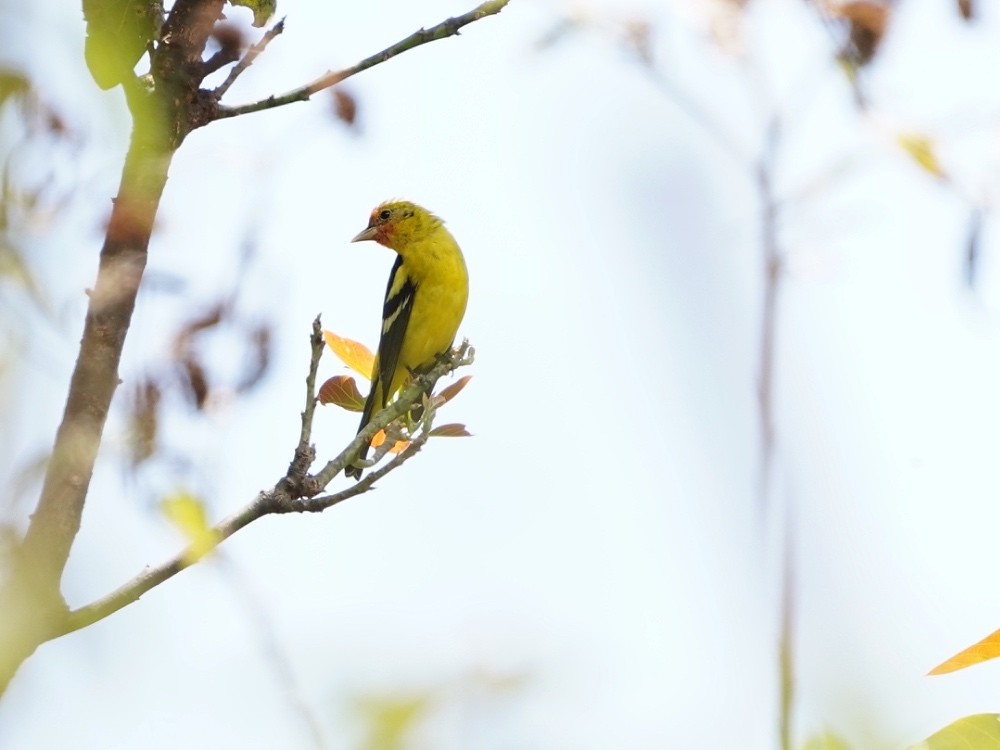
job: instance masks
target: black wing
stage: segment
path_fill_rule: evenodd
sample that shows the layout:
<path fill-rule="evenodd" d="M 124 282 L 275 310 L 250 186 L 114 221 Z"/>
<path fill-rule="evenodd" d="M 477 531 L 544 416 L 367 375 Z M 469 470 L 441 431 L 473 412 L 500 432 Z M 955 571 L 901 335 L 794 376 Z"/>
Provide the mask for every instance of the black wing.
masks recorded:
<path fill-rule="evenodd" d="M 398 255 L 389 277 L 383 308 L 382 327 L 378 349 L 377 366 L 373 373 L 370 391 L 366 400 L 358 430 L 360 432 L 369 422 L 374 413 L 385 406 L 391 394 L 387 390 L 391 385 L 412 311 L 416 286 L 402 270 L 403 259 Z M 345 471 L 346 475 L 359 480 L 362 469 L 350 466 Z M 368 450 L 367 445 L 359 454 L 359 458 L 365 458 Z"/>
<path fill-rule="evenodd" d="M 383 309 L 381 335 L 378 349 L 379 369 L 378 375 L 382 388 L 380 408 L 384 407 L 391 395 L 386 389 L 391 387 L 412 311 L 416 287 L 413 281 L 402 271 L 403 258 L 398 255 L 388 282 Z"/>

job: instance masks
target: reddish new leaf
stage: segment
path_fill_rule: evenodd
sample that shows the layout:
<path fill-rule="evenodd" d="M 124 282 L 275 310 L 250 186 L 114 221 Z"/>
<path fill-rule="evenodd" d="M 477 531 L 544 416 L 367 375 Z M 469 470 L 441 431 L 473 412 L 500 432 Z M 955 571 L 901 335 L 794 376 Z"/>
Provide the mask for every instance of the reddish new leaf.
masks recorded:
<path fill-rule="evenodd" d="M 187 394 L 195 408 L 200 411 L 204 409 L 211 389 L 209 383 L 207 372 L 202 363 L 190 355 L 186 355 L 180 363 L 181 373 L 181 381 Z"/>
<path fill-rule="evenodd" d="M 360 393 L 353 377 L 348 375 L 338 375 L 330 378 L 319 387 L 318 399 L 321 404 L 333 404 L 350 411 L 361 412 L 364 406 L 364 399 Z"/>
<path fill-rule="evenodd" d="M 336 117 L 350 127 L 355 126 L 357 115 L 357 102 L 355 97 L 340 87 L 334 87 L 332 91 L 334 110 Z"/>
<path fill-rule="evenodd" d="M 471 379 L 471 375 L 461 377 L 457 381 L 442 389 L 436 396 L 441 399 L 440 404 L 446 403 L 455 397 L 466 385 Z"/>
<path fill-rule="evenodd" d="M 431 430 L 429 436 L 460 437 L 471 436 L 464 424 L 454 423 L 442 425 Z"/>

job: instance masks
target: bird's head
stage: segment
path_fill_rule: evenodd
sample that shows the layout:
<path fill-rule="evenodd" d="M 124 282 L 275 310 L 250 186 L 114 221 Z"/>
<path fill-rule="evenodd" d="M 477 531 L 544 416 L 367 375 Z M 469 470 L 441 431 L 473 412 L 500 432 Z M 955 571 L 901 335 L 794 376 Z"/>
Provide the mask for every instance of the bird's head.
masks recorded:
<path fill-rule="evenodd" d="M 425 238 L 443 223 L 440 219 L 425 209 L 410 202 L 393 200 L 382 203 L 372 211 L 367 227 L 355 236 L 351 241 L 356 242 L 372 240 L 397 251 L 411 243 Z"/>

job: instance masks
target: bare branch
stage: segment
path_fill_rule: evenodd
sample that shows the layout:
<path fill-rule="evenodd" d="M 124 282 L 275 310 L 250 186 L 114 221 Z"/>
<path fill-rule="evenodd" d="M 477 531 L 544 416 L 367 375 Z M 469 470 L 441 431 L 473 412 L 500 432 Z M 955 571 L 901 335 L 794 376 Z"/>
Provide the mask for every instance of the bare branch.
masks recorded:
<path fill-rule="evenodd" d="M 368 57 L 350 67 L 337 71 L 329 71 L 312 82 L 281 95 L 271 97 L 251 103 L 234 107 L 217 106 L 213 119 L 222 119 L 278 107 L 296 102 L 305 101 L 318 92 L 331 87 L 354 75 L 384 62 L 404 52 L 430 42 L 457 35 L 463 27 L 488 16 L 495 15 L 505 8 L 510 0 L 487 0 L 472 10 L 462 15 L 447 19 L 428 29 L 421 29 L 382 51 Z"/>
<path fill-rule="evenodd" d="M 146 568 L 134 578 L 101 599 L 71 612 L 65 620 L 65 628 L 59 635 L 70 633 L 92 624 L 136 601 L 145 593 L 196 562 L 196 557 L 182 553 L 156 567 Z M 260 493 L 254 501 L 213 528 L 220 543 L 254 520 L 268 513 L 270 504 L 267 493 Z"/>
<path fill-rule="evenodd" d="M 266 48 L 270 42 L 284 31 L 285 18 L 282 18 L 264 34 L 260 40 L 248 48 L 246 53 L 230 71 L 227 77 L 212 93 L 217 100 L 221 99 L 242 73 L 246 71 Z"/>
<path fill-rule="evenodd" d="M 307 447 L 311 438 L 312 423 L 317 401 L 315 384 L 317 376 L 319 363 L 323 352 L 324 344 L 321 325 L 321 319 L 318 315 L 313 322 L 310 340 L 311 348 L 311 355 L 310 366 L 306 381 L 306 400 L 305 407 L 301 415 L 301 428 L 298 448 L 303 449 Z"/>

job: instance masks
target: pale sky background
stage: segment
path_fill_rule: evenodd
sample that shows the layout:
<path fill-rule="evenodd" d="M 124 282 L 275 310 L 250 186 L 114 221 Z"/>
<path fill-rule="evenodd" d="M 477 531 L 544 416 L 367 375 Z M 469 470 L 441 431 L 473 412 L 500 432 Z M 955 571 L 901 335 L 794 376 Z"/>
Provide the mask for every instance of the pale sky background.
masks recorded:
<path fill-rule="evenodd" d="M 829 727 L 860 747 L 906 747 L 965 714 L 995 710 L 1000 663 L 930 679 L 928 669 L 1000 626 L 996 589 L 1000 399 L 1000 282 L 992 224 L 986 224 L 978 289 L 964 286 L 962 260 L 970 207 L 996 195 L 1000 113 L 1000 12 L 986 1 L 975 25 L 962 24 L 951 2 L 906 0 L 869 78 L 872 111 L 860 115 L 833 60 L 831 35 L 798 0 L 758 0 L 722 46 L 711 40 L 710 2 L 513 2 L 503 13 L 369 71 L 347 83 L 360 104 L 360 134 L 333 120 L 328 97 L 211 126 L 192 135 L 175 158 L 151 248 L 150 273 L 184 279 L 181 295 L 149 290 L 140 301 L 122 364 L 126 382 L 166 359 L 176 320 L 229 288 L 243 240 L 252 232 L 256 250 L 238 303 L 242 315 L 276 322 L 276 359 L 265 383 L 247 399 L 218 402 L 207 420 L 173 417 L 174 441 L 201 458 L 201 471 L 122 480 L 120 418 L 113 419 L 65 581 L 70 605 L 84 605 L 181 548 L 182 540 L 155 509 L 158 498 L 183 486 L 204 496 L 212 519 L 227 516 L 284 473 L 297 435 L 310 320 L 375 346 L 390 250 L 348 243 L 381 199 L 406 196 L 442 215 L 466 252 L 473 292 L 461 331 L 478 349 L 472 383 L 440 416 L 470 426 L 474 439 L 437 441 L 374 492 L 319 515 L 261 519 L 224 544 L 220 558 L 186 571 L 101 623 L 38 649 L 0 704 L 2 748 L 315 748 L 302 713 L 308 712 L 331 750 L 361 747 L 364 698 L 430 697 L 405 747 L 447 750 L 574 750 L 776 746 L 777 531 L 785 511 L 796 520 L 798 740 Z M 99 93 L 82 65 L 83 25 L 77 4 L 46 2 L 0 14 L 11 35 L 0 61 L 31 59 L 32 70 L 90 146 L 60 173 L 82 192 L 67 215 L 33 230 L 30 257 L 51 296 L 56 324 L 39 324 L 23 363 L 4 383 L 4 477 L 50 445 L 62 406 L 110 197 L 115 193 L 129 128 L 120 92 Z M 756 496 L 758 437 L 754 388 L 762 286 L 758 196 L 747 172 L 678 107 L 619 44 L 622 21 L 649 19 L 658 69 L 721 124 L 753 158 L 770 115 L 783 121 L 775 181 L 784 205 L 779 239 L 786 254 L 776 369 L 777 451 L 770 517 L 762 520 Z M 232 104 L 287 90 L 474 5 L 456 0 L 340 4 L 281 0 L 288 29 L 229 93 Z M 901 132 L 932 137 L 953 183 L 937 182 L 894 143 Z M 321 457 L 333 455 L 355 431 L 356 415 L 322 408 L 315 435 Z M 538 45 L 568 11 L 595 22 L 543 50 Z M 21 500 L 12 517 L 22 524 L 31 504 Z M 273 644 L 289 674 L 276 677 Z M 321 374 L 343 371 L 327 356 Z"/>

